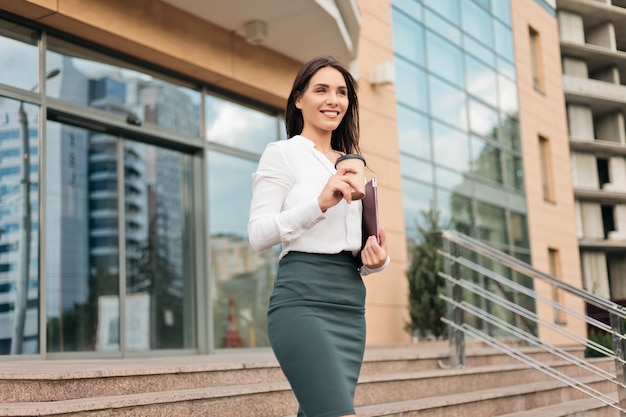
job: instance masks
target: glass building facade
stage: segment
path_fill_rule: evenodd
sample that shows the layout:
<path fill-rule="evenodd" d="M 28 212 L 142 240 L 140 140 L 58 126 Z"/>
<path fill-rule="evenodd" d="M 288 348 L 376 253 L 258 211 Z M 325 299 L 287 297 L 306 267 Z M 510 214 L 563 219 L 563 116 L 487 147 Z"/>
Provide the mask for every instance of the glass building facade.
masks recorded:
<path fill-rule="evenodd" d="M 525 192 L 519 129 L 519 113 L 510 5 L 508 1 L 491 0 L 393 0 L 392 7 L 393 45 L 396 74 L 397 110 L 406 232 L 409 247 L 415 244 L 419 227 L 425 225 L 422 213 L 434 208 L 439 214 L 442 228 L 452 229 L 484 241 L 521 259 L 528 261 L 530 257 Z"/>
<path fill-rule="evenodd" d="M 251 186 L 251 175 L 267 142 L 283 138 L 284 124 L 278 110 L 226 97 L 201 84 L 144 66 L 132 59 L 93 46 L 85 47 L 49 33 L 0 20 L 0 189 L 0 355 L 96 353 L 100 356 L 124 356 L 133 352 L 210 350 L 223 347 L 268 347 L 265 331 L 266 305 L 273 282 L 277 252 L 255 253 L 248 245 L 246 228 Z"/>

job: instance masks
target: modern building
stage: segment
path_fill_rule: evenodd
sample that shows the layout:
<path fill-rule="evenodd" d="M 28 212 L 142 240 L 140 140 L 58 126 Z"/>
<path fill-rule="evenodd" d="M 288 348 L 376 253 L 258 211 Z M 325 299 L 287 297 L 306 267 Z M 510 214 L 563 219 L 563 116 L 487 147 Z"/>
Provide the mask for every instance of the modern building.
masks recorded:
<path fill-rule="evenodd" d="M 387 233 L 391 264 L 384 272 L 365 277 L 368 346 L 392 346 L 409 343 L 406 271 L 424 209 L 438 210 L 443 226 L 471 235 L 578 286 L 582 285 L 572 184 L 555 4 L 541 0 L 333 0 L 139 1 L 0 0 L 0 116 L 6 114 L 7 126 L 0 129 L 0 199 L 17 203 L 0 209 L 0 342 L 1 354 L 32 354 L 44 357 L 123 357 L 131 355 L 209 353 L 228 346 L 232 336 L 245 348 L 267 348 L 265 312 L 275 273 L 278 251 L 252 252 L 246 234 L 252 173 L 267 142 L 286 139 L 282 111 L 295 74 L 302 63 L 317 55 L 334 55 L 347 65 L 358 81 L 361 112 L 361 145 L 371 171 L 378 179 L 382 223 Z M 31 210 L 21 209 L 19 109 L 22 102 L 36 130 L 31 133 Z M 31 240 L 28 304 L 22 302 L 24 270 L 19 251 Z M 565 323 L 552 310 L 537 313 L 577 332 L 585 332 L 580 323 Z M 535 288 L 548 297 L 561 297 L 550 288 Z M 20 223 L 20 216 L 27 212 L 37 221 Z M 554 334 L 539 328 L 540 337 L 553 338 Z M 531 280 L 518 276 L 523 285 L 534 286 Z M 28 338 L 28 349 L 15 341 Z"/>
<path fill-rule="evenodd" d="M 455 230 L 478 238 L 576 286 L 581 284 L 569 161 L 566 123 L 558 48 L 558 30 L 554 7 L 543 1 L 450 1 L 394 1 L 392 10 L 397 81 L 398 119 L 403 194 L 409 246 L 424 218 L 420 213 L 433 208 L 439 212 L 442 227 Z M 537 311 L 541 315 L 583 333 L 583 323 L 561 323 L 559 315 L 551 311 Z M 559 299 L 562 295 L 549 288 L 534 288 L 547 297 Z M 557 337 L 541 327 L 540 336 L 546 338 Z M 526 300 L 516 299 L 512 301 L 534 309 Z M 521 282 L 531 287 L 533 283 L 520 277 Z M 581 311 L 585 307 L 571 305 Z"/>
<path fill-rule="evenodd" d="M 584 286 L 598 295 L 624 305 L 626 301 L 626 137 L 624 119 L 625 101 L 624 88 L 626 61 L 624 53 L 626 49 L 623 26 L 626 21 L 626 2 L 606 0 L 590 2 L 570 0 L 557 3 L 561 54 L 563 65 L 563 84 L 565 95 L 577 221 L 577 233 L 581 257 Z"/>

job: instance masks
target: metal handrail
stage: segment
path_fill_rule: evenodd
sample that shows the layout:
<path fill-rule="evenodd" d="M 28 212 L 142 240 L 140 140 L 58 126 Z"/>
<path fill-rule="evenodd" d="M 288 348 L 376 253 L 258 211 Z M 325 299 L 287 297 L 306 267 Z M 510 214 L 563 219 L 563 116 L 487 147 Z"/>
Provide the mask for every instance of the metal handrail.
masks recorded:
<path fill-rule="evenodd" d="M 540 279 L 558 287 L 569 293 L 573 294 L 598 307 L 606 310 L 626 319 L 626 308 L 596 295 L 584 289 L 574 286 L 548 274 L 538 270 L 533 267 L 514 257 L 498 250 L 478 240 L 451 230 L 446 230 L 441 232 L 443 239 L 471 249 L 477 253 L 492 259 L 520 273 Z"/>
<path fill-rule="evenodd" d="M 626 333 L 625 328 L 626 308 L 536 269 L 520 260 L 496 249 L 481 241 L 454 231 L 442 231 L 437 233 L 443 240 L 445 248 L 438 251 L 444 260 L 445 271 L 439 271 L 439 276 L 445 280 L 447 295 L 439 295 L 448 305 L 448 317 L 441 319 L 448 324 L 452 365 L 465 366 L 465 346 L 464 335 L 472 336 L 522 362 L 620 411 L 620 417 L 626 417 Z M 502 342 L 466 322 L 466 315 L 471 315 L 491 329 L 498 329 L 499 334 L 507 334 L 543 350 L 604 380 L 615 384 L 617 391 L 617 399 L 555 369 L 546 363 L 524 354 L 519 349 Z M 475 255 L 489 259 L 510 270 L 553 286 L 587 303 L 606 311 L 610 318 L 610 325 L 581 313 L 554 300 L 536 293 L 533 289 L 520 284 L 460 255 L 461 247 Z M 613 349 L 608 348 L 562 326 L 558 325 L 511 301 L 510 290 L 553 308 L 592 327 L 612 335 Z M 532 327 L 527 323 L 534 323 L 557 333 L 580 345 L 609 357 L 615 361 L 615 373 L 608 372 L 586 359 L 575 356 L 564 349 L 550 344 L 535 335 Z M 479 285 L 460 276 L 461 268 L 466 268 L 493 282 L 494 285 Z M 496 307 L 495 311 L 507 311 L 517 317 L 516 323 L 524 322 L 524 329 L 505 320 L 492 313 L 490 305 Z M 463 292 L 476 296 L 488 303 L 487 311 L 463 299 Z M 495 291 L 504 293 L 499 296 Z"/>

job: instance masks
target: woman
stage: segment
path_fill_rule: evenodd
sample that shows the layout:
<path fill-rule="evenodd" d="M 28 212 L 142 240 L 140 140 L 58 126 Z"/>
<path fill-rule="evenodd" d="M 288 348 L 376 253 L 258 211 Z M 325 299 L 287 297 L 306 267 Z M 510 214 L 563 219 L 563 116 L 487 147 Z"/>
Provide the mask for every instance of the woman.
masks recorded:
<path fill-rule="evenodd" d="M 272 347 L 300 405 L 298 417 L 342 417 L 355 416 L 353 399 L 365 347 L 365 324 L 364 315 L 365 289 L 361 276 L 384 269 L 389 264 L 385 233 L 381 227 L 379 244 L 375 236 L 370 236 L 361 251 L 361 201 L 351 201 L 351 186 L 360 189 L 347 174 L 354 173 L 354 168 L 335 168 L 335 160 L 344 153 L 359 153 L 359 122 L 356 83 L 348 71 L 332 57 L 318 57 L 305 64 L 295 78 L 285 111 L 288 140 L 268 144 L 253 175 L 253 190 L 248 230 L 251 245 L 257 250 L 265 250 L 282 243 L 278 272 L 268 311 L 268 333 Z"/>

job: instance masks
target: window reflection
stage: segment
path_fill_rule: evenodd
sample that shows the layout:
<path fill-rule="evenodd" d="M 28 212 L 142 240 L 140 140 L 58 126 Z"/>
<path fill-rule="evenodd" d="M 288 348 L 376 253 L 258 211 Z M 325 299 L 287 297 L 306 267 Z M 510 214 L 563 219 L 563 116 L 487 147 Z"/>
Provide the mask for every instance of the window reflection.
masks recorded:
<path fill-rule="evenodd" d="M 430 103 L 431 115 L 451 125 L 463 130 L 467 130 L 467 113 L 465 95 L 463 91 L 449 84 L 438 79 L 436 76 L 429 75 L 429 92 L 437 92 L 430 95 Z"/>
<path fill-rule="evenodd" d="M 261 153 L 269 142 L 276 140 L 278 127 L 276 117 L 214 96 L 205 96 L 206 115 L 206 136 L 209 141 L 254 152 Z"/>
<path fill-rule="evenodd" d="M 510 1 L 501 1 L 495 0 L 491 1 L 491 5 L 492 13 L 499 19 L 506 24 L 510 25 L 511 21 L 510 10 Z"/>
<path fill-rule="evenodd" d="M 516 83 L 509 79 L 501 75 L 498 75 L 499 101 L 500 99 L 500 109 L 505 112 L 509 114 L 517 114 L 518 110 L 518 104 L 517 87 Z"/>
<path fill-rule="evenodd" d="M 448 126 L 437 122 L 432 122 L 433 136 L 434 156 L 436 164 L 453 169 L 460 172 L 469 172 L 469 141 L 466 134 Z"/>
<path fill-rule="evenodd" d="M 118 114 L 131 124 L 142 123 L 150 123 L 188 136 L 199 136 L 199 114 L 200 92 L 193 90 L 140 70 L 131 68 L 128 64 L 97 53 L 74 46 L 69 47 L 64 41 L 50 37 L 49 44 L 50 49 L 46 54 L 47 67 L 61 70 L 60 76 L 48 85 L 47 94 L 52 97 Z M 88 90 L 86 95 L 82 87 L 86 82 Z"/>
<path fill-rule="evenodd" d="M 478 202 L 476 206 L 476 219 L 478 235 L 479 239 L 508 246 L 508 234 L 506 224 L 505 209 L 482 202 Z"/>
<path fill-rule="evenodd" d="M 401 59 L 396 59 L 395 63 L 396 69 L 396 76 L 399 84 L 404 86 L 396 92 L 398 102 L 402 103 L 415 109 L 428 112 L 428 96 L 425 72 L 421 69 L 412 65 Z"/>
<path fill-rule="evenodd" d="M 437 190 L 437 206 L 441 214 L 442 227 L 451 229 L 470 236 L 474 236 L 474 220 L 471 199 L 465 196 L 445 190 Z"/>
<path fill-rule="evenodd" d="M 470 127 L 471 131 L 485 137 L 496 139 L 498 138 L 498 114 L 496 110 L 474 100 L 469 100 L 469 111 Z"/>
<path fill-rule="evenodd" d="M 495 49 L 498 54 L 503 57 L 512 62 L 514 61 L 514 50 L 512 32 L 510 27 L 505 25 L 500 22 L 496 20 L 494 21 L 495 33 Z"/>
<path fill-rule="evenodd" d="M 469 93 L 474 96 L 481 99 L 494 107 L 498 107 L 498 102 L 496 84 L 496 74 L 495 70 L 478 60 L 467 54 L 465 54 L 466 72 L 466 86 Z"/>
<path fill-rule="evenodd" d="M 432 183 L 434 178 L 433 177 L 433 169 L 431 164 L 418 159 L 412 157 L 402 153 L 400 155 L 400 162 L 403 167 L 407 167 L 403 171 L 403 176 L 413 179 L 425 182 Z"/>
<path fill-rule="evenodd" d="M 427 56 L 429 68 L 436 69 L 437 75 L 459 86 L 463 86 L 463 71 L 461 50 L 456 46 L 452 44 L 430 31 L 427 31 L 426 41 L 427 40 Z"/>
<path fill-rule="evenodd" d="M 490 47 L 493 45 L 493 41 L 491 19 L 489 12 L 472 1 L 461 1 L 462 9 L 462 26 L 466 33 L 467 33 L 485 45 Z"/>
<path fill-rule="evenodd" d="M 530 244 L 527 226 L 527 220 L 525 215 L 514 212 L 510 212 L 511 220 L 511 226 L 513 245 L 517 247 L 525 248 L 529 248 Z"/>
<path fill-rule="evenodd" d="M 422 25 L 404 15 L 396 10 L 392 10 L 394 23 L 392 28 L 393 32 L 393 36 L 394 48 L 397 54 L 414 63 L 420 65 L 424 65 L 423 44 L 424 30 Z"/>
<path fill-rule="evenodd" d="M 2 68 L 2 74 L 0 78 L 0 83 L 27 90 L 37 90 L 39 64 L 38 63 L 38 50 L 37 45 L 38 33 L 34 31 L 5 21 L 0 19 L 0 52 L 0 68 Z M 11 26 L 10 31 L 3 29 L 6 26 Z"/>
<path fill-rule="evenodd" d="M 398 131 L 400 150 L 406 153 L 429 160 L 431 159 L 431 152 L 430 129 L 427 117 L 421 113 L 408 109 L 403 106 L 398 106 Z"/>
<path fill-rule="evenodd" d="M 402 10 L 405 13 L 410 16 L 414 19 L 420 21 L 423 7 L 423 6 L 418 2 L 422 0 L 392 0 L 393 6 L 398 9 Z"/>
<path fill-rule="evenodd" d="M 458 0 L 438 0 L 428 2 L 427 6 L 456 25 L 458 25 L 459 21 L 459 9 Z"/>
<path fill-rule="evenodd" d="M 275 278 L 279 251 L 270 249 L 259 253 L 250 247 L 247 235 L 247 222 L 251 196 L 251 175 L 256 170 L 257 162 L 226 155 L 218 152 L 209 151 L 208 156 L 209 222 L 210 235 L 209 240 L 210 274 L 214 327 L 214 342 L 216 348 L 226 347 L 254 347 L 269 346 L 266 331 L 266 317 L 269 298 Z"/>
<path fill-rule="evenodd" d="M 521 157 L 505 153 L 504 157 L 505 161 L 506 179 L 506 185 L 511 188 L 521 192 L 525 191 L 524 190 L 524 183 L 523 166 Z"/>
<path fill-rule="evenodd" d="M 184 249 L 189 246 L 190 236 L 189 214 L 186 208 L 190 206 L 189 176 L 191 158 L 176 151 L 125 141 L 124 146 L 126 289 L 126 346 L 127 350 L 178 349 L 193 347 L 194 299 L 192 260 Z"/>
<path fill-rule="evenodd" d="M 472 158 L 473 172 L 477 175 L 483 178 L 499 184 L 503 184 L 502 166 L 501 153 L 500 149 L 488 143 L 483 138 L 472 137 Z"/>
<path fill-rule="evenodd" d="M 39 215 L 37 162 L 39 133 L 37 128 L 38 122 L 39 108 L 0 96 L 0 355 L 15 354 L 34 354 L 39 352 L 39 301 L 38 224 L 37 220 Z"/>
<path fill-rule="evenodd" d="M 425 19 L 426 27 L 431 30 L 438 33 L 438 34 L 454 43 L 455 44 L 460 46 L 462 37 L 460 29 L 455 25 L 444 19 L 437 14 L 433 12 L 426 8 L 425 13 Z"/>
<path fill-rule="evenodd" d="M 407 231 L 407 239 L 417 239 L 419 235 L 418 231 L 418 227 L 425 227 L 424 220 L 423 211 L 428 211 L 434 204 L 434 191 L 432 185 L 428 185 L 414 180 L 404 179 L 402 183 L 404 198 L 404 207 L 405 223 Z"/>

